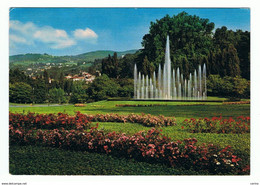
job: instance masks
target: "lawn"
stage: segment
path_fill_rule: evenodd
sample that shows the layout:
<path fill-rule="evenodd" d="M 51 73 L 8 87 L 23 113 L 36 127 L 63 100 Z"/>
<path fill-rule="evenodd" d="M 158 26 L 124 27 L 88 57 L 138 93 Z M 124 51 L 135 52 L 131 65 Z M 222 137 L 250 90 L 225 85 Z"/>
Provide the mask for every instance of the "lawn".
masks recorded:
<path fill-rule="evenodd" d="M 210 117 L 222 115 L 224 117 L 236 117 L 241 115 L 246 116 L 250 115 L 250 104 L 236 105 L 224 105 L 220 102 L 214 103 L 216 102 L 167 102 L 145 101 L 101 101 L 99 102 L 89 103 L 84 107 L 76 107 L 73 105 L 55 106 L 37 107 L 39 106 L 19 105 L 24 107 L 10 107 L 9 111 L 13 112 L 22 113 L 32 112 L 39 113 L 56 113 L 61 112 L 70 114 L 74 115 L 76 111 L 80 111 L 81 113 L 92 114 L 104 114 L 108 113 L 127 114 L 133 113 L 138 114 L 144 113 L 147 114 L 158 115 L 171 116 L 175 117 L 178 121 L 182 121 L 187 118 L 191 118 Z M 142 107 L 117 107 L 116 104 L 139 104 L 143 105 L 148 104 L 160 104 L 166 106 Z M 13 106 L 15 104 L 10 104 Z"/>
<path fill-rule="evenodd" d="M 204 143 L 211 143 L 219 145 L 223 148 L 228 145 L 231 145 L 236 154 L 249 164 L 250 162 L 250 134 L 223 134 L 201 133 L 190 133 L 180 128 L 180 123 L 187 118 L 192 118 L 209 117 L 222 115 L 224 117 L 250 116 L 250 104 L 234 105 L 224 105 L 220 102 L 176 102 L 130 101 L 102 101 L 86 104 L 86 107 L 76 107 L 73 105 L 51 106 L 41 107 L 26 105 L 18 105 L 24 107 L 10 107 L 11 112 L 25 113 L 29 112 L 42 113 L 53 113 L 64 112 L 73 115 L 78 111 L 89 114 L 104 114 L 108 113 L 127 114 L 133 113 L 138 114 L 142 113 L 155 115 L 174 116 L 177 121 L 177 126 L 162 127 L 162 134 L 171 137 L 172 141 L 182 140 L 186 138 L 197 138 L 199 144 Z M 124 158 L 118 158 L 104 154 L 100 154 L 85 152 L 66 151 L 60 149 L 31 146 L 10 146 L 10 173 L 15 174 L 62 174 L 101 175 L 158 175 L 162 174 L 167 175 L 188 174 L 192 175 L 198 173 L 191 170 L 186 170 L 170 168 L 161 164 L 151 164 Z M 142 130 L 152 129 L 136 123 L 125 123 L 103 122 L 99 124 L 99 129 L 103 129 L 106 132 L 114 131 L 129 134 L 133 134 Z M 116 104 L 139 104 L 143 105 L 147 104 L 162 104 L 166 106 L 139 107 L 117 107 Z M 206 172 L 197 172 L 200 174 L 206 174 Z M 91 123 L 94 126 L 96 122 Z M 14 106 L 18 104 L 10 104 Z"/>

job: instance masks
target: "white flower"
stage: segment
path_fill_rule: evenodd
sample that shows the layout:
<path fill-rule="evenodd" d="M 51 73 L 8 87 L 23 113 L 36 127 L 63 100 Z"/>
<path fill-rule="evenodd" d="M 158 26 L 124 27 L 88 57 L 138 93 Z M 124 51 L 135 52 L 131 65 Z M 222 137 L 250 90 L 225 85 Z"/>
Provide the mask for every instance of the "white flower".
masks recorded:
<path fill-rule="evenodd" d="M 220 165 L 220 162 L 215 163 L 218 165 Z"/>

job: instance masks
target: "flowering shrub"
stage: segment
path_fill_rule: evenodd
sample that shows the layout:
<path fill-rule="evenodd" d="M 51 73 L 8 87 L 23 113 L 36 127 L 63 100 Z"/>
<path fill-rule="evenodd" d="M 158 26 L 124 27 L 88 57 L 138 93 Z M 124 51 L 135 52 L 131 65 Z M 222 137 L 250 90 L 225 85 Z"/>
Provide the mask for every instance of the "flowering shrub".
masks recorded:
<path fill-rule="evenodd" d="M 239 116 L 236 120 L 230 117 L 229 119 L 224 119 L 220 116 L 221 117 L 212 117 L 211 119 L 207 118 L 203 118 L 197 119 L 191 118 L 189 121 L 188 119 L 184 120 L 182 128 L 186 128 L 189 132 L 196 133 L 237 133 L 235 134 L 249 133 L 250 131 L 250 117 Z"/>
<path fill-rule="evenodd" d="M 93 121 L 98 122 L 124 122 L 139 123 L 145 126 L 155 127 L 156 126 L 169 126 L 176 125 L 176 119 L 174 118 L 165 117 L 161 115 L 159 116 L 153 116 L 149 114 L 140 114 L 142 115 L 134 114 L 125 115 L 111 114 L 98 114 L 94 115 L 87 115 L 87 117 Z"/>
<path fill-rule="evenodd" d="M 31 130 L 24 130 L 20 127 L 15 128 L 10 125 L 9 130 L 10 144 L 32 144 L 55 147 L 74 150 L 89 151 L 104 153 L 133 158 L 150 162 L 158 162 L 170 165 L 171 166 L 183 167 L 187 169 L 192 167 L 197 170 L 206 170 L 213 174 L 248 174 L 249 170 L 249 166 L 244 167 L 244 165 L 240 162 L 243 161 L 232 152 L 230 145 L 223 149 L 211 144 L 198 145 L 196 138 L 190 138 L 180 141 L 172 142 L 170 138 L 163 136 L 160 131 L 154 128 L 146 132 L 141 131 L 131 136 L 124 134 L 114 132 L 110 133 L 106 133 L 101 130 L 98 130 L 98 125 L 92 128 L 87 133 L 86 131 L 58 129 L 48 130 L 44 131 L 40 130 L 35 131 Z"/>
<path fill-rule="evenodd" d="M 58 128 L 62 127 L 66 129 L 84 129 L 89 128 L 91 119 L 85 115 L 80 113 L 79 111 L 75 116 L 70 116 L 66 114 L 60 113 L 56 114 L 58 115 L 52 114 L 39 114 L 29 113 L 26 115 L 21 114 L 9 113 L 9 123 L 12 127 L 16 128 L 21 127 L 25 129 L 32 128 L 51 129 Z"/>
<path fill-rule="evenodd" d="M 145 126 L 153 127 L 158 126 L 169 126 L 176 125 L 176 118 L 165 117 L 161 115 L 159 116 L 153 116 L 149 114 L 143 114 L 139 115 L 135 114 L 124 115 L 112 114 L 104 114 L 88 115 L 77 112 L 76 116 L 69 116 L 68 114 L 58 113 L 57 115 L 53 114 L 39 114 L 29 113 L 26 115 L 21 114 L 9 113 L 9 123 L 16 127 L 22 126 L 25 128 L 30 128 L 34 127 L 38 128 L 47 129 L 51 128 L 51 129 L 63 127 L 66 129 L 84 129 L 89 128 L 90 121 L 101 122 L 121 122 L 125 123 L 126 122 L 137 123 L 141 124 Z"/>
<path fill-rule="evenodd" d="M 78 107 L 85 107 L 87 105 L 83 104 L 76 104 L 73 106 Z"/>
<path fill-rule="evenodd" d="M 224 105 L 233 105 L 236 104 L 234 105 L 246 104 L 250 104 L 250 101 L 240 101 L 238 102 L 223 102 Z"/>

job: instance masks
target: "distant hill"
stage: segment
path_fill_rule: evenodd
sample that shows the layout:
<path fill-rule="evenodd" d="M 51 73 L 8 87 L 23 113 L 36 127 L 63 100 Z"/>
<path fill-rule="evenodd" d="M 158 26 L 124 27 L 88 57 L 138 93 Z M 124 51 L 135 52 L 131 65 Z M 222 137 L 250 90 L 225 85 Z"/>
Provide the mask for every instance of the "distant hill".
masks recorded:
<path fill-rule="evenodd" d="M 108 50 L 99 50 L 101 51 L 97 51 L 89 52 L 77 55 L 67 56 L 56 56 L 45 54 L 32 54 L 32 53 L 16 55 L 10 56 L 9 59 L 10 64 L 29 65 L 27 64 L 38 63 L 55 63 L 74 62 L 84 61 L 87 62 L 94 62 L 96 58 L 97 59 L 101 59 L 107 57 L 109 54 L 112 55 L 116 52 L 117 52 L 118 57 L 122 57 L 120 56 L 127 54 L 132 54 L 137 53 L 135 52 L 139 50 L 132 50 L 124 51 L 120 52 Z"/>
<path fill-rule="evenodd" d="M 119 52 L 108 50 L 103 50 L 101 51 L 96 51 L 84 53 L 79 55 L 75 55 L 74 57 L 80 59 L 86 58 L 90 61 L 94 61 L 95 59 L 99 59 L 107 57 L 108 55 L 112 55 L 111 56 L 116 52 L 118 57 L 122 57 L 120 56 L 127 54 L 132 54 L 136 53 L 137 50 L 131 50 Z"/>

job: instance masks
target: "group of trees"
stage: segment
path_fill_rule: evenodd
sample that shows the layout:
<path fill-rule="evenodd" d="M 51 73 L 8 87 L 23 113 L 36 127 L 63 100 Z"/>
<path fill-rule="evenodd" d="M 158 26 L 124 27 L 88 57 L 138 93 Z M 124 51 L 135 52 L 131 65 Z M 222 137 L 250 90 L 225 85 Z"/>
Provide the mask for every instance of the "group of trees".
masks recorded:
<path fill-rule="evenodd" d="M 169 35 L 170 41 L 170 49 L 172 65 L 176 68 L 179 67 L 181 71 L 186 72 L 186 75 L 194 70 L 200 64 L 207 63 L 207 73 L 209 74 L 220 75 L 221 77 L 228 76 L 240 76 L 249 80 L 250 78 L 250 32 L 239 30 L 236 31 L 228 30 L 225 26 L 218 28 L 213 32 L 215 25 L 207 19 L 203 19 L 196 16 L 191 16 L 184 12 L 172 17 L 168 15 L 161 19 L 151 23 L 149 34 L 144 35 L 142 44 L 144 48 L 142 54 L 144 59 L 138 62 L 138 67 L 143 71 L 141 72 L 151 74 L 152 70 L 157 70 L 159 64 L 164 62 L 164 56 L 166 40 L 167 35 Z M 146 69 L 142 66 L 145 60 L 148 60 Z"/>
<path fill-rule="evenodd" d="M 59 78 L 54 79 L 50 82 L 50 78 L 48 78 L 52 75 L 47 72 L 49 71 L 44 71 L 42 75 L 39 75 L 34 79 L 28 76 L 24 73 L 18 69 L 13 69 L 15 70 L 10 70 L 9 93 L 9 98 L 10 102 L 15 103 L 78 103 L 82 103 L 107 99 L 109 97 L 115 97 L 119 96 L 126 97 L 133 97 L 133 79 L 126 79 L 122 80 L 116 79 L 110 79 L 107 75 L 97 76 L 93 83 L 87 84 L 83 81 L 74 81 L 65 79 L 62 71 L 57 75 L 55 75 Z"/>
<path fill-rule="evenodd" d="M 66 102 L 65 95 L 69 95 L 72 91 L 72 87 L 73 83 L 71 81 L 64 79 L 64 75 L 62 72 L 58 72 L 58 77 L 50 82 L 50 74 L 45 70 L 42 75 L 38 75 L 34 78 L 30 77 L 23 72 L 18 69 L 10 70 L 9 72 L 9 96 L 10 102 L 19 103 L 44 103 L 48 102 L 53 103 L 61 103 Z"/>

